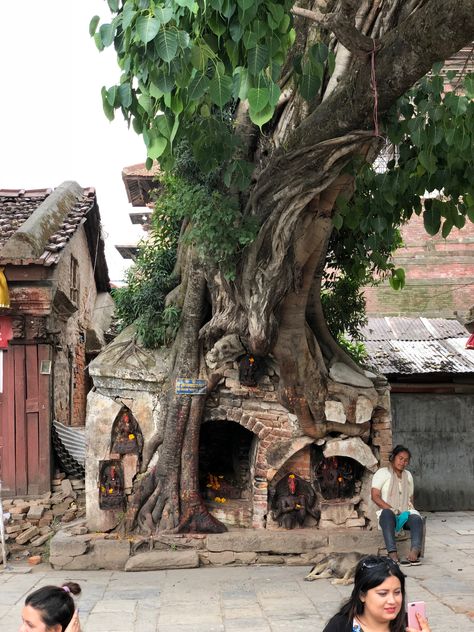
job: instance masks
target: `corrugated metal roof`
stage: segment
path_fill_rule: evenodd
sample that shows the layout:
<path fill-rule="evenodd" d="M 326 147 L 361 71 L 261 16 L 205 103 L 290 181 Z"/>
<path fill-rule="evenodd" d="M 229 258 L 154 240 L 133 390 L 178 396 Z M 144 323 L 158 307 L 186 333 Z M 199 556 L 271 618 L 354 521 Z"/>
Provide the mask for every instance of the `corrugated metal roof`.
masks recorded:
<path fill-rule="evenodd" d="M 474 351 L 465 348 L 468 335 L 465 328 L 456 320 L 395 317 L 369 318 L 368 323 L 362 331 L 371 367 L 375 371 L 384 374 L 462 373 L 474 373 Z"/>

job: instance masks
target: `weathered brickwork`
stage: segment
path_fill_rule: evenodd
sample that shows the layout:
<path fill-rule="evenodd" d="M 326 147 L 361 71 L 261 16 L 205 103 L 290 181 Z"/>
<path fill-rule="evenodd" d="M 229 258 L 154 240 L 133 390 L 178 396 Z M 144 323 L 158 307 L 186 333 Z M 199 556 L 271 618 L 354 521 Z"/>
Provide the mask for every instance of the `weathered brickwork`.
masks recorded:
<path fill-rule="evenodd" d="M 387 282 L 375 287 L 366 288 L 364 293 L 367 301 L 367 313 L 371 315 L 392 316 L 409 315 L 421 315 L 427 317 L 454 317 L 458 314 L 463 315 L 474 302 L 474 224 L 468 221 L 462 230 L 454 228 L 446 240 L 439 235 L 430 237 L 424 229 L 422 217 L 414 216 L 402 230 L 404 246 L 396 251 L 393 259 L 395 266 L 405 268 L 406 284 L 402 291 L 393 291 Z"/>

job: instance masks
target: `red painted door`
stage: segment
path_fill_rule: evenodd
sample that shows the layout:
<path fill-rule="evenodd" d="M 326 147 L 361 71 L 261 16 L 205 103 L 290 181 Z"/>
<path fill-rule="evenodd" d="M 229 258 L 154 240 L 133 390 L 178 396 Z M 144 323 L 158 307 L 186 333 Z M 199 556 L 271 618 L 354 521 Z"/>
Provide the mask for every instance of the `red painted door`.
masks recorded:
<path fill-rule="evenodd" d="M 0 402 L 0 451 L 1 473 L 5 493 L 10 496 L 37 495 L 50 490 L 51 463 L 50 432 L 50 377 L 47 364 L 50 359 L 50 348 L 46 345 L 30 344 L 28 345 L 9 345 L 8 350 L 4 351 L 3 366 L 3 392 Z"/>

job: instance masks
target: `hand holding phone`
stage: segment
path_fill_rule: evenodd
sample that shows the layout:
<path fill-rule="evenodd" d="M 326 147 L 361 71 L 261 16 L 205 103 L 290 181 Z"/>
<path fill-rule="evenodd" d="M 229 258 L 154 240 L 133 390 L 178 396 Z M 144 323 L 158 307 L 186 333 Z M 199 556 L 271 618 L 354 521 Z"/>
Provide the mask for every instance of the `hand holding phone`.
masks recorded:
<path fill-rule="evenodd" d="M 418 631 L 429 630 L 429 628 L 421 627 L 420 623 L 418 619 L 417 614 L 421 615 L 426 620 L 426 613 L 425 602 L 420 601 L 418 602 L 411 602 L 407 604 L 407 612 L 408 628 Z"/>

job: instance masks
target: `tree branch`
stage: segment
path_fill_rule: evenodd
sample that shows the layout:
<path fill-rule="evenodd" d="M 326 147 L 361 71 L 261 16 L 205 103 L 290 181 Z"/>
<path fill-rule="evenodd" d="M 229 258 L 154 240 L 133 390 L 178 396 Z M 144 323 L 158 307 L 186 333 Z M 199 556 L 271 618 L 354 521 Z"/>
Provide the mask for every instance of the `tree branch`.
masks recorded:
<path fill-rule="evenodd" d="M 319 11 L 313 11 L 294 6 L 291 12 L 294 14 L 311 20 L 318 23 L 321 27 L 332 31 L 342 45 L 354 54 L 367 54 L 374 50 L 376 46 L 376 42 L 356 29 L 354 25 L 349 22 L 347 14 L 335 13 L 324 14 Z"/>

